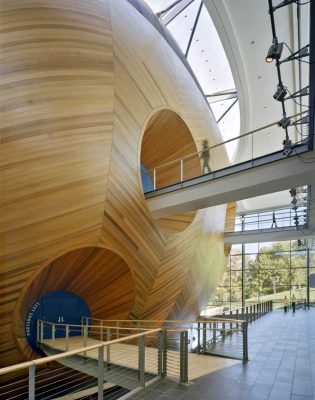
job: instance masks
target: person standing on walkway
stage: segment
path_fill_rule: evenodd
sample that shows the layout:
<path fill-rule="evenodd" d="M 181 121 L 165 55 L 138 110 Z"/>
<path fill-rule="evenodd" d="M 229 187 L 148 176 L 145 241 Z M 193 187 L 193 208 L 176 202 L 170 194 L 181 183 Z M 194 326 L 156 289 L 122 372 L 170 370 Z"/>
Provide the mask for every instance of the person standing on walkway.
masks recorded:
<path fill-rule="evenodd" d="M 285 296 L 284 299 L 283 304 L 284 302 L 284 311 L 286 314 L 288 310 L 288 306 L 289 302 L 287 296 Z"/>
<path fill-rule="evenodd" d="M 203 146 L 201 155 L 200 157 L 203 162 L 203 174 L 206 174 L 206 168 L 209 174 L 211 171 L 209 164 L 210 157 L 210 153 L 208 141 L 207 140 L 203 140 L 202 145 Z"/>
<path fill-rule="evenodd" d="M 272 229 L 274 225 L 276 229 L 277 227 L 276 219 L 275 212 L 276 211 L 273 211 L 272 218 L 272 223 L 271 227 Z"/>
<path fill-rule="evenodd" d="M 296 305 L 296 299 L 294 295 L 294 293 L 291 299 L 292 310 L 294 314 L 295 313 Z"/>

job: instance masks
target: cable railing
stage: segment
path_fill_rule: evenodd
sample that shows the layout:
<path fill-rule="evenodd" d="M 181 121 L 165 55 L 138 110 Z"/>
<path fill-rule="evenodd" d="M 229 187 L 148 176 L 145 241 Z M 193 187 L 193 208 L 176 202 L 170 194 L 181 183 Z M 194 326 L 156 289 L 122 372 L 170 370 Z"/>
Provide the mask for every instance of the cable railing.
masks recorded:
<path fill-rule="evenodd" d="M 68 398 L 85 398 L 110 399 L 132 393 L 152 383 L 157 379 L 168 377 L 184 383 L 204 372 L 204 366 L 195 358 L 199 355 L 218 355 L 248 361 L 248 323 L 260 317 L 273 308 L 271 301 L 234 310 L 230 310 L 215 317 L 199 317 L 198 321 L 156 320 L 105 320 L 83 317 L 80 325 L 60 323 L 38 320 L 37 327 L 38 346 L 47 356 L 43 358 L 0 369 L 0 376 L 6 375 L 8 382 L 13 375 L 22 371 L 28 372 L 28 378 L 22 388 L 13 386 L 11 382 L 1 386 L 1 396 L 7 400 L 18 400 L 23 399 L 36 400 L 53 399 L 64 400 Z M 68 371 L 72 371 L 70 383 L 67 378 Z"/>
<path fill-rule="evenodd" d="M 246 318 L 242 319 L 231 319 L 229 314 L 224 317 L 200 317 L 198 321 L 176 320 L 104 320 L 96 319 L 89 317 L 82 317 L 82 324 L 88 328 L 90 325 L 99 326 L 101 330 L 103 325 L 112 326 L 113 330 L 122 327 L 141 329 L 151 329 L 154 327 L 159 327 L 166 330 L 168 334 L 166 340 L 167 353 L 169 357 L 173 357 L 172 363 L 167 363 L 167 375 L 172 376 L 175 372 L 170 370 L 170 366 L 174 363 L 175 352 L 178 351 L 180 344 L 187 340 L 188 345 L 187 349 L 188 353 L 221 355 L 230 358 L 241 359 L 239 360 L 248 361 L 248 351 L 247 322 Z M 234 346 L 226 346 L 227 338 L 233 336 L 233 340 Z M 180 337 L 181 332 L 187 332 L 187 337 Z M 190 359 L 188 355 L 188 370 L 189 368 Z"/>
<path fill-rule="evenodd" d="M 290 229 L 307 228 L 308 209 L 307 206 L 300 206 L 296 211 L 289 208 L 283 208 L 247 214 L 239 215 L 234 219 L 227 219 L 226 226 L 228 227 L 225 233 L 237 232 L 241 232 L 255 230 Z"/>
<path fill-rule="evenodd" d="M 133 335 L 147 332 L 153 329 L 148 328 L 129 326 L 123 326 L 119 324 L 90 324 L 74 325 L 54 323 L 43 321 L 38 321 L 38 329 L 39 341 L 45 353 L 53 351 L 68 351 L 81 346 L 85 347 L 97 341 L 104 341 L 108 342 L 124 338 L 125 340 L 123 344 L 106 346 L 105 362 L 115 366 L 115 374 L 119 375 L 121 371 L 125 380 L 127 375 L 127 368 L 130 369 L 129 375 L 134 375 L 134 367 L 138 365 L 140 354 L 137 349 L 138 343 L 133 340 Z M 149 379 L 153 376 L 171 376 L 181 382 L 187 382 L 187 362 L 186 358 L 187 334 L 183 329 L 173 329 L 171 330 L 163 329 L 159 336 L 145 336 L 145 368 Z M 85 356 L 92 360 L 97 358 L 97 354 L 92 352 Z M 161 361 L 159 358 L 160 351 L 162 356 L 165 361 Z M 122 376 L 120 376 L 118 381 L 122 382 Z M 74 367 L 73 361 L 69 366 Z M 85 362 L 84 371 L 87 371 Z M 109 376 L 112 382 L 113 376 Z M 77 364 L 74 368 L 79 368 Z"/>
<path fill-rule="evenodd" d="M 309 143 L 309 135 L 308 130 L 305 126 L 302 132 L 299 126 L 300 117 L 308 112 L 307 110 L 289 117 L 291 124 L 288 134 L 290 144 L 286 147 L 283 141 L 284 137 L 282 128 L 278 126 L 278 121 L 215 145 L 204 148 L 202 150 L 168 162 L 147 170 L 152 180 L 152 190 L 154 191 L 161 188 L 182 182 L 205 175 L 215 178 L 218 172 L 228 167 L 232 167 L 241 164 L 250 162 L 249 168 L 254 165 L 254 161 L 268 155 L 279 153 L 284 157 L 297 152 L 298 148 Z M 227 150 L 228 147 L 242 150 L 234 152 L 236 155 L 232 161 L 227 158 Z M 270 162 L 269 159 L 261 162 L 261 164 Z"/>
<path fill-rule="evenodd" d="M 108 382 L 111 382 L 111 391 L 114 383 L 116 393 L 124 393 L 141 388 L 149 384 L 157 378 L 163 376 L 163 368 L 162 329 L 147 330 L 129 335 L 120 331 L 120 338 L 102 342 L 93 340 L 94 328 L 89 327 L 89 332 L 83 327 L 77 325 L 59 324 L 54 324 L 44 321 L 38 321 L 38 345 L 49 355 L 43 358 L 0 369 L 0 376 L 5 375 L 8 382 L 13 375 L 22 372 L 28 372 L 27 394 L 23 399 L 33 400 L 59 398 L 69 394 L 74 395 L 83 390 L 79 385 L 81 373 L 89 377 L 89 389 L 85 383 L 84 390 L 88 391 L 87 397 L 92 393 L 97 393 L 98 399 L 109 398 L 108 387 Z M 76 385 L 65 385 L 65 377 L 61 367 L 60 373 L 56 375 L 56 368 L 51 366 L 53 361 L 78 372 Z M 1 394 L 5 400 L 16 399 L 20 393 L 15 393 L 11 383 L 1 386 Z M 43 382 L 47 383 L 43 388 Z M 80 392 L 80 398 L 84 398 Z M 42 379 L 44 373 L 46 378 Z"/>

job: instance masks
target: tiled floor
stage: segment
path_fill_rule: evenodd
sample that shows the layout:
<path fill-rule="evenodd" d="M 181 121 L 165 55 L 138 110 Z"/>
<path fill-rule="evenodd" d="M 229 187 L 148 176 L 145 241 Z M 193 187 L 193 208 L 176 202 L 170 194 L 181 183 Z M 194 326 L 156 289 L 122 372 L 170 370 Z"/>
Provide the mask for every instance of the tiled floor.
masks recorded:
<path fill-rule="evenodd" d="M 249 362 L 245 364 L 239 364 L 209 374 L 195 380 L 186 385 L 181 385 L 165 380 L 153 386 L 146 393 L 133 397 L 133 399 L 158 400 L 204 400 L 208 399 L 219 400 L 262 400 L 266 399 L 275 400 L 310 400 L 315 399 L 315 309 L 309 310 L 298 310 L 295 314 L 276 311 L 266 315 L 259 320 L 251 324 L 249 330 Z"/>

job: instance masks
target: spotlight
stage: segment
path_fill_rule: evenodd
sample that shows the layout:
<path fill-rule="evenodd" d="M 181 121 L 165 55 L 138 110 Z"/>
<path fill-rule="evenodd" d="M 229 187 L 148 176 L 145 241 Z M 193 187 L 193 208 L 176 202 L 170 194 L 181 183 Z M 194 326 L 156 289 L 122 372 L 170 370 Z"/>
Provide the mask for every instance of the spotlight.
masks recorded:
<path fill-rule="evenodd" d="M 282 52 L 283 48 L 283 43 L 278 43 L 278 42 L 274 40 L 273 44 L 270 47 L 268 51 L 267 55 L 265 59 L 267 63 L 271 63 L 274 60 L 279 60 L 281 57 Z"/>
<path fill-rule="evenodd" d="M 274 99 L 281 102 L 284 100 L 286 95 L 287 95 L 287 91 L 285 87 L 280 85 L 278 85 L 277 90 L 273 96 Z"/>
<path fill-rule="evenodd" d="M 283 140 L 282 145 L 283 143 L 283 153 L 285 156 L 289 156 L 292 152 L 292 141 L 288 139 L 284 139 L 286 140 Z"/>
<path fill-rule="evenodd" d="M 291 120 L 285 116 L 281 119 L 281 120 L 277 122 L 277 126 L 282 128 L 285 129 L 291 124 Z"/>

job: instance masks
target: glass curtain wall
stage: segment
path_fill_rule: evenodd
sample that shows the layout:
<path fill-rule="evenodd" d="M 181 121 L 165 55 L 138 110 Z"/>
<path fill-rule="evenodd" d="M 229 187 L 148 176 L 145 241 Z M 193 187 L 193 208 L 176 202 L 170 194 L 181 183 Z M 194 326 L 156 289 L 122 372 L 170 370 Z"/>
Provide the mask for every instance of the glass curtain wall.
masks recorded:
<path fill-rule="evenodd" d="M 273 300 L 275 308 L 283 306 L 283 302 L 285 295 L 289 300 L 294 295 L 298 303 L 304 304 L 308 297 L 307 288 L 309 284 L 310 303 L 315 301 L 315 251 L 306 247 L 307 243 L 300 241 L 289 241 L 247 244 L 243 246 L 244 250 L 244 256 L 242 256 L 242 245 L 234 245 L 230 254 L 226 270 L 217 289 L 217 293 L 211 297 L 208 308 L 219 308 L 224 310 L 242 307 L 242 296 L 244 290 L 244 295 L 245 305 L 269 300 Z M 309 256 L 309 269 L 306 261 Z M 244 272 L 242 266 L 242 262 L 244 262 Z"/>

